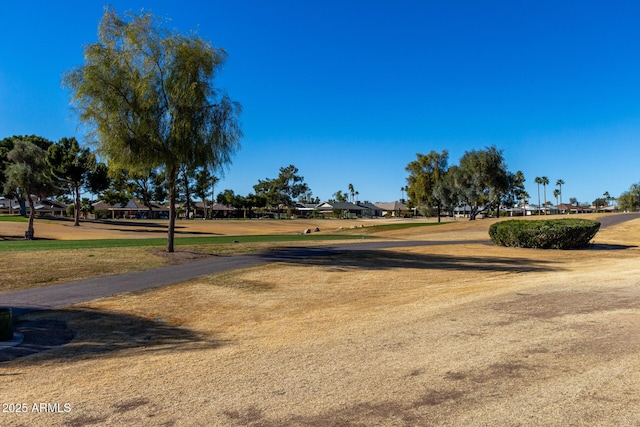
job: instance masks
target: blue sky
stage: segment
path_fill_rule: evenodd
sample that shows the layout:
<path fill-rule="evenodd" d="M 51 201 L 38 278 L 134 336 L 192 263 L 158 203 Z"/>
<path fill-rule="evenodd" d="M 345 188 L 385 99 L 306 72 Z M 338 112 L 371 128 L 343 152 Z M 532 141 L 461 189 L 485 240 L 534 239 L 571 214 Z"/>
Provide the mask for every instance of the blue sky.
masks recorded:
<path fill-rule="evenodd" d="M 242 105 L 243 144 L 215 191 L 229 188 L 245 196 L 260 179 L 277 177 L 279 168 L 294 163 L 315 195 L 325 200 L 352 183 L 363 201 L 392 201 L 401 197 L 400 188 L 406 184 L 405 166 L 419 153 L 448 149 L 452 165 L 468 150 L 494 145 L 503 150 L 510 171 L 524 171 L 528 193 L 536 200 L 535 176 L 547 176 L 552 183 L 563 178 L 563 201 L 575 196 L 581 202 L 590 202 L 607 191 L 615 197 L 640 180 L 640 24 L 640 2 L 572 1 L 282 1 L 278 0 L 196 1 L 133 0 L 109 2 L 118 12 L 148 10 L 172 20 L 167 24 L 182 32 L 197 29 L 199 35 L 227 51 L 228 58 L 217 83 Z M 55 141 L 67 135 L 84 140 L 69 104 L 69 93 L 60 86 L 62 72 L 82 64 L 84 44 L 94 43 L 104 4 L 99 1 L 0 1 L 0 137 L 35 133 Z M 547 190 L 550 201 L 553 187 Z"/>

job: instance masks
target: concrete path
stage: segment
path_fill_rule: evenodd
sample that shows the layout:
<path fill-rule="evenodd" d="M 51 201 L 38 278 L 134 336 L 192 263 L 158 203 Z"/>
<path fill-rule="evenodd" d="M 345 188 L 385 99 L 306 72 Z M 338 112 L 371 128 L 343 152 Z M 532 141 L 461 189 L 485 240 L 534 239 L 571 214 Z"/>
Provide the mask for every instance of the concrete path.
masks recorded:
<path fill-rule="evenodd" d="M 320 246 L 308 248 L 292 248 L 255 253 L 246 255 L 209 257 L 198 261 L 136 272 L 99 277 L 62 284 L 10 292 L 0 293 L 0 307 L 11 307 L 15 317 L 32 311 L 60 308 L 77 303 L 125 292 L 129 292 L 176 283 L 207 275 L 270 263 L 292 261 L 321 256 L 328 256 L 351 251 L 383 249 L 387 248 L 468 243 L 488 243 L 488 239 L 479 241 L 453 242 L 388 241 L 382 242 L 372 241 L 350 244 Z"/>
<path fill-rule="evenodd" d="M 484 240 L 454 241 L 369 241 L 339 245 L 330 245 L 307 248 L 292 248 L 262 252 L 246 255 L 212 257 L 185 264 L 168 266 L 144 271 L 107 276 L 56 285 L 4 293 L 0 293 L 0 307 L 11 307 L 15 316 L 38 310 L 53 309 L 120 293 L 129 292 L 176 283 L 207 275 L 280 261 L 285 262 L 320 256 L 328 256 L 351 251 L 372 250 L 403 247 L 482 243 L 490 244 L 488 238 Z M 600 219 L 602 229 L 631 219 L 640 218 L 639 213 L 614 215 Z"/>

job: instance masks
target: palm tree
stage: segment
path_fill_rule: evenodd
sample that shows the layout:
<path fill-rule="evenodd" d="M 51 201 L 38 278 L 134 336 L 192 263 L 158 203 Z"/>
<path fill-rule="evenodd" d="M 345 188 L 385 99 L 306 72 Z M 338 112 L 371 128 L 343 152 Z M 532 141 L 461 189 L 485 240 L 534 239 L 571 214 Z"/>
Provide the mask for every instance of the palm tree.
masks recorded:
<path fill-rule="evenodd" d="M 606 191 L 605 192 L 603 195 L 607 203 L 607 207 L 608 207 L 611 200 L 610 192 Z"/>
<path fill-rule="evenodd" d="M 554 190 L 553 194 L 556 199 L 556 208 L 558 205 L 558 197 L 559 197 L 561 193 L 559 189 L 554 189 Z"/>
<path fill-rule="evenodd" d="M 352 203 L 354 200 L 354 192 L 355 192 L 353 184 L 349 184 L 348 186 L 348 190 L 350 194 L 351 200 Z"/>
<path fill-rule="evenodd" d="M 556 186 L 560 187 L 559 188 L 560 202 L 560 204 L 564 203 L 562 201 L 562 185 L 566 184 L 565 183 L 562 179 L 558 179 L 556 182 Z"/>
<path fill-rule="evenodd" d="M 542 184 L 542 178 L 538 177 L 537 176 L 534 180 L 535 183 L 538 184 L 538 214 L 541 215 L 540 210 L 540 184 Z"/>
<path fill-rule="evenodd" d="M 541 183 L 543 184 L 544 192 L 544 201 L 545 210 L 544 212 L 546 216 L 547 214 L 547 210 L 546 208 L 547 204 L 546 191 L 546 187 L 549 183 L 549 181 L 548 177 L 544 176 L 541 179 Z"/>

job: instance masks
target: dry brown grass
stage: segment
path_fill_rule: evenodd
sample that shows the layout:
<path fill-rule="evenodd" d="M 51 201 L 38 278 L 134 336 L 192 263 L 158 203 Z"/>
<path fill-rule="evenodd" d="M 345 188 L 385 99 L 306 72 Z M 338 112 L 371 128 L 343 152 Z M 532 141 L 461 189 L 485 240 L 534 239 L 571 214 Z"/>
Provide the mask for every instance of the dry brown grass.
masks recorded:
<path fill-rule="evenodd" d="M 317 243 L 286 243 L 244 243 L 229 245 L 203 245 L 179 246 L 174 254 L 168 254 L 161 248 L 104 248 L 73 250 L 3 252 L 0 259 L 0 269 L 2 276 L 0 283 L 0 292 L 57 284 L 99 276 L 123 273 L 190 261 L 201 256 L 241 254 L 282 246 L 301 245 L 312 245 Z M 283 234 L 293 234 L 318 227 L 325 233 L 332 233 L 341 227 L 347 229 L 355 225 L 395 223 L 400 220 L 355 221 L 351 220 L 312 220 L 280 221 L 266 220 L 244 221 L 178 221 L 177 236 Z M 164 238 L 166 234 L 166 221 L 116 221 L 104 223 L 94 222 L 83 222 L 81 226 L 75 228 L 70 221 L 56 220 L 39 220 L 36 224 L 37 237 L 43 239 L 70 240 L 103 239 L 131 239 L 155 237 Z M 1 222 L 0 235 L 18 237 L 24 234 L 25 223 Z"/>
<path fill-rule="evenodd" d="M 406 221 L 402 219 L 375 219 L 353 220 L 325 219 L 299 219 L 295 220 L 220 220 L 208 221 L 200 220 L 176 221 L 176 236 L 228 235 L 293 234 L 309 229 L 313 230 L 317 227 L 324 233 L 334 232 L 340 228 L 348 229 L 353 226 L 395 223 Z M 72 222 L 63 220 L 52 220 L 40 219 L 35 222 L 35 232 L 36 238 L 63 240 L 142 238 L 166 237 L 167 229 L 167 220 L 118 220 L 106 222 L 82 222 L 80 226 L 74 227 Z M 0 222 L 0 236 L 23 238 L 27 223 L 12 222 Z"/>
<path fill-rule="evenodd" d="M 0 402 L 70 402 L 70 414 L 0 414 L 2 425 L 370 425 L 636 425 L 640 419 L 640 316 L 639 258 L 640 219 L 601 231 L 596 237 L 596 249 L 580 251 L 545 251 L 501 248 L 486 244 L 443 245 L 357 253 L 227 272 L 155 290 L 116 296 L 50 313 L 30 314 L 32 320 L 65 320 L 77 334 L 70 344 L 0 365 L 3 382 Z M 446 241 L 475 239 L 469 235 L 485 236 L 490 220 L 406 231 L 416 238 Z M 403 230 L 387 237 L 408 238 Z"/>

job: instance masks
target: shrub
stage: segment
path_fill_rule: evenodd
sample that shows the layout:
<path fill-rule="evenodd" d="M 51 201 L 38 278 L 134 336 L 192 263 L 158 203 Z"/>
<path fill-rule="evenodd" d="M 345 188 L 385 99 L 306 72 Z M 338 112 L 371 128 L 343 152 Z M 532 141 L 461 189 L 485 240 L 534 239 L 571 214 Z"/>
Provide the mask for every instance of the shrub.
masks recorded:
<path fill-rule="evenodd" d="M 547 249 L 577 249 L 587 247 L 599 229 L 600 223 L 595 221 L 580 219 L 561 219 L 557 220 L 510 220 L 493 223 L 489 230 L 490 238 L 495 244 L 508 247 Z"/>

